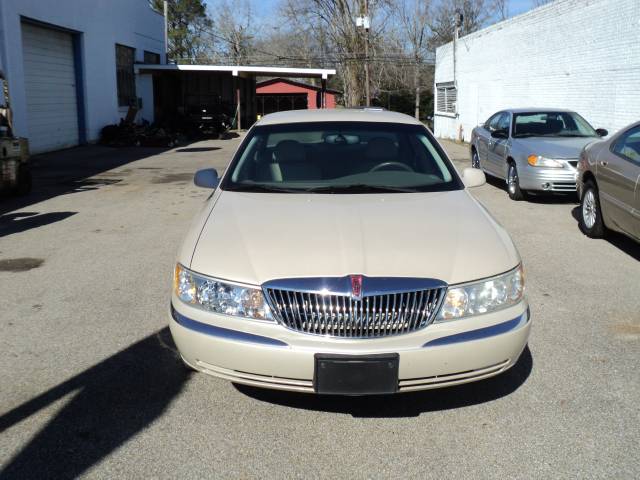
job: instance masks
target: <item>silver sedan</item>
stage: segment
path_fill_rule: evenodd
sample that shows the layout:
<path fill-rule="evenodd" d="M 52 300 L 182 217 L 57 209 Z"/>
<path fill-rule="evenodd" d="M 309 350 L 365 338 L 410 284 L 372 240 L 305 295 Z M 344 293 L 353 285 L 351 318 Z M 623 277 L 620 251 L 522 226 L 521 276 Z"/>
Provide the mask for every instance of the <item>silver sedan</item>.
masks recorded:
<path fill-rule="evenodd" d="M 584 149 L 578 167 L 578 189 L 581 200 L 580 227 L 588 237 L 597 238 L 604 236 L 607 229 L 618 231 L 640 242 L 640 121 L 622 130 L 607 141 L 594 143 Z"/>
<path fill-rule="evenodd" d="M 581 150 L 590 143 L 609 133 L 603 129 L 594 129 L 584 118 L 572 111 L 555 109 L 550 110 L 528 108 L 503 110 L 494 114 L 485 123 L 473 129 L 471 141 L 472 167 L 480 168 L 488 174 L 505 180 L 510 198 L 514 200 L 522 200 L 530 192 L 548 192 L 571 193 L 576 191 L 577 164 Z"/>

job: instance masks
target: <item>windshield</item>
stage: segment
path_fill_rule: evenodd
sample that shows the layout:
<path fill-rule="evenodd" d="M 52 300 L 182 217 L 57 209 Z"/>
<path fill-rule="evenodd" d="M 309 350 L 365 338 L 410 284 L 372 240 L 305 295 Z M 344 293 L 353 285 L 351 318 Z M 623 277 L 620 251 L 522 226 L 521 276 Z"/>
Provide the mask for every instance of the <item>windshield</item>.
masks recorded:
<path fill-rule="evenodd" d="M 514 114 L 514 120 L 513 137 L 529 137 L 534 136 L 557 137 L 598 137 L 597 133 L 593 128 L 586 120 L 576 113 L 572 112 L 533 112 L 529 113 Z"/>
<path fill-rule="evenodd" d="M 370 122 L 317 122 L 307 123 L 258 126 L 251 130 L 229 168 L 222 185 L 223 190 L 266 192 L 299 193 L 360 193 L 438 191 L 463 189 L 463 185 L 443 152 L 424 127 L 416 125 Z"/>

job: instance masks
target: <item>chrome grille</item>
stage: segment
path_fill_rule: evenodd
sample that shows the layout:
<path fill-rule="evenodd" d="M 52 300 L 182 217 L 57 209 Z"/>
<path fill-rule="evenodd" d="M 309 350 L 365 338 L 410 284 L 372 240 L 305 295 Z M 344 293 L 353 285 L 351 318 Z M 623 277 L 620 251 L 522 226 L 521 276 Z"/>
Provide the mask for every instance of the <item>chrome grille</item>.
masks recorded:
<path fill-rule="evenodd" d="M 272 309 L 278 321 L 290 329 L 309 334 L 351 338 L 368 338 L 402 334 L 412 332 L 425 327 L 432 322 L 445 292 L 446 288 L 442 287 L 394 293 L 378 293 L 364 297 L 360 300 L 354 299 L 350 295 L 342 294 L 310 292 L 266 287 L 265 291 Z"/>
<path fill-rule="evenodd" d="M 576 191 L 576 183 L 574 182 L 555 182 L 551 183 L 551 191 L 568 192 L 572 192 Z"/>

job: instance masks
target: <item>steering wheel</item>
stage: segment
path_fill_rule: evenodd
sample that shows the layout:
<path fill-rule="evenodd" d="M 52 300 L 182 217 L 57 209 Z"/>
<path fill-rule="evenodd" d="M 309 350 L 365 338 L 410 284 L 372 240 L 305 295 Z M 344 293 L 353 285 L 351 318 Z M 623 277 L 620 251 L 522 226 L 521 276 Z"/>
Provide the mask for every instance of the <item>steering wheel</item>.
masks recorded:
<path fill-rule="evenodd" d="M 400 162 L 394 161 L 387 161 L 389 162 L 384 162 L 377 165 L 370 169 L 369 172 L 375 172 L 384 169 L 388 167 L 396 167 L 402 170 L 410 172 L 415 172 L 412 168 L 406 164 Z"/>

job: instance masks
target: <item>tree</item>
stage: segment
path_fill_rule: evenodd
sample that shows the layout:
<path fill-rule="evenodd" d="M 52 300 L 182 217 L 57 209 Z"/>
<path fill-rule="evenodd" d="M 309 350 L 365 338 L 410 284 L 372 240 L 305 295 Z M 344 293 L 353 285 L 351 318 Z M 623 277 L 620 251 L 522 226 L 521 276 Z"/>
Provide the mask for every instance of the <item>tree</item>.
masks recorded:
<path fill-rule="evenodd" d="M 493 0 L 492 4 L 492 8 L 496 13 L 498 20 L 501 21 L 506 20 L 509 16 L 509 8 L 508 0 Z"/>
<path fill-rule="evenodd" d="M 482 28 L 492 16 L 494 11 L 492 6 L 488 0 L 442 0 L 431 10 L 431 20 L 429 25 L 432 33 L 430 40 L 430 46 L 434 49 L 441 45 L 451 42 L 454 36 L 456 25 L 456 17 L 462 14 L 462 21 L 459 32 L 460 36 L 466 35 Z"/>
<path fill-rule="evenodd" d="M 403 33 L 405 34 L 411 58 L 415 64 L 413 68 L 414 72 L 413 79 L 413 86 L 415 95 L 414 114 L 416 119 L 420 119 L 421 72 L 427 52 L 428 28 L 428 22 L 430 11 L 430 5 L 428 0 L 401 0 L 398 10 Z"/>
<path fill-rule="evenodd" d="M 357 106 L 362 104 L 365 88 L 364 72 L 365 54 L 364 31 L 356 26 L 356 19 L 363 11 L 363 0 L 284 0 L 283 13 L 287 24 L 291 25 L 293 30 L 309 32 L 314 40 L 306 54 L 306 58 L 327 59 L 337 65 L 342 82 L 343 96 L 345 106 Z M 371 62 L 376 61 L 376 45 L 384 39 L 384 19 L 390 15 L 383 15 L 390 5 L 390 0 L 369 0 L 369 16 L 371 20 L 371 28 L 369 35 Z"/>
<path fill-rule="evenodd" d="M 216 14 L 215 27 L 219 38 L 223 43 L 220 47 L 220 53 L 234 64 L 239 65 L 246 62 L 252 50 L 252 44 L 253 38 L 251 21 L 252 17 L 251 10 L 251 4 L 247 1 L 234 1 L 232 5 L 228 0 L 221 0 L 216 5 Z"/>
<path fill-rule="evenodd" d="M 168 55 L 172 60 L 193 62 L 198 58 L 206 54 L 212 47 L 211 38 L 205 33 L 214 25 L 207 13 L 203 0 L 168 0 Z M 151 4 L 153 8 L 163 13 L 163 0 L 152 0 Z"/>

